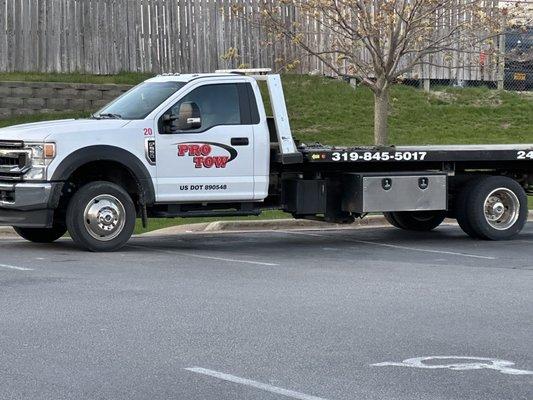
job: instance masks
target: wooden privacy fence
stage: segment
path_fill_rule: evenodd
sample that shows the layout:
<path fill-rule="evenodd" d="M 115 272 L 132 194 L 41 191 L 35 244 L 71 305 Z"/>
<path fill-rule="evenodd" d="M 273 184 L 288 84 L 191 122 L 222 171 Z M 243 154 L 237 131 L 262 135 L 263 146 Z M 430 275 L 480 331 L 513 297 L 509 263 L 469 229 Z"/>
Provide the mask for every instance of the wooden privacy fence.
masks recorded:
<path fill-rule="evenodd" d="M 277 49 L 261 44 L 260 33 L 242 18 L 236 18 L 229 12 L 230 0 L 0 0 L 0 71 L 86 72 L 100 74 L 108 74 L 123 71 L 154 72 L 210 72 L 219 67 L 236 66 L 232 64 L 254 60 L 255 65 L 273 65 Z M 221 58 L 226 54 L 231 54 L 233 48 L 243 57 L 226 62 Z M 259 10 L 259 1 L 246 1 L 251 12 Z"/>
<path fill-rule="evenodd" d="M 262 4 L 277 0 L 0 0 L 0 71 L 79 72 L 99 74 L 111 74 L 123 71 L 146 72 L 211 72 L 218 68 L 237 67 L 242 64 L 251 67 L 280 67 L 284 62 L 301 59 L 296 71 L 303 73 L 311 72 L 328 73 L 327 69 L 313 57 L 303 57 L 297 46 L 291 42 L 267 43 L 264 33 L 245 18 L 236 17 L 229 10 L 231 5 L 240 4 L 247 15 L 257 14 Z M 495 80 L 496 70 L 494 61 L 490 59 L 484 61 L 483 67 L 471 66 L 459 69 L 428 66 L 414 72 L 413 77 L 437 79 Z M 283 14 L 288 23 L 296 19 L 290 9 Z"/>

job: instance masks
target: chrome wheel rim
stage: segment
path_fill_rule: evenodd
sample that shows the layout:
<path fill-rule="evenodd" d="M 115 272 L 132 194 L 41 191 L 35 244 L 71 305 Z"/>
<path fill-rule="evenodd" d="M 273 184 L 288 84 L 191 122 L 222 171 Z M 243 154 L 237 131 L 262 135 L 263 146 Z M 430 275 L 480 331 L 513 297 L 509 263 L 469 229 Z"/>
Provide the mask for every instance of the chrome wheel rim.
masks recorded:
<path fill-rule="evenodd" d="M 486 198 L 484 204 L 484 213 L 486 221 L 491 227 L 497 230 L 507 230 L 515 224 L 519 218 L 520 210 L 520 202 L 517 196 L 512 190 L 505 188 L 499 188 L 492 191 Z"/>
<path fill-rule="evenodd" d="M 117 237 L 122 231 L 125 225 L 126 214 L 124 206 L 116 197 L 106 194 L 95 196 L 87 205 L 84 212 L 84 221 L 87 232 L 94 238 L 100 241 L 109 241 Z"/>

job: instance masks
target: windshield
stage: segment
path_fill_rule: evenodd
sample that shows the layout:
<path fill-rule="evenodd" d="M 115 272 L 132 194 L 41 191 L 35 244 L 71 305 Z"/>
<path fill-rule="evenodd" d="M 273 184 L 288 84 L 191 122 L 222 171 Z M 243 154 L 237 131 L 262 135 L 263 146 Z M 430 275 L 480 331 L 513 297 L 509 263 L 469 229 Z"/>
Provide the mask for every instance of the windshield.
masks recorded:
<path fill-rule="evenodd" d="M 105 119 L 103 118 L 124 119 L 132 120 L 135 119 L 144 119 L 156 108 L 163 102 L 185 85 L 185 82 L 145 82 L 133 88 L 93 115 L 94 118 Z"/>

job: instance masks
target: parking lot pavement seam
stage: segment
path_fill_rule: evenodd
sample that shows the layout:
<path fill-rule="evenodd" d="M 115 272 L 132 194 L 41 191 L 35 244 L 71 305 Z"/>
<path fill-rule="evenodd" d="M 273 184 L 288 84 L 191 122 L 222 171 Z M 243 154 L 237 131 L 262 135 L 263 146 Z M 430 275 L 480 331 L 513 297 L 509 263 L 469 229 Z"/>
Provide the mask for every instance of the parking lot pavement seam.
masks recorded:
<path fill-rule="evenodd" d="M 496 260 L 497 257 L 476 255 L 467 253 L 455 252 L 444 250 L 439 250 L 425 249 L 414 247 L 398 245 L 391 244 L 378 242 L 367 241 L 363 240 L 346 238 L 341 238 L 342 241 L 372 245 L 412 251 L 440 254 L 459 256 L 471 258 L 491 260 Z M 280 231 L 288 234 L 301 235 L 320 237 L 328 238 L 329 236 L 313 233 L 308 232 L 290 231 Z"/>

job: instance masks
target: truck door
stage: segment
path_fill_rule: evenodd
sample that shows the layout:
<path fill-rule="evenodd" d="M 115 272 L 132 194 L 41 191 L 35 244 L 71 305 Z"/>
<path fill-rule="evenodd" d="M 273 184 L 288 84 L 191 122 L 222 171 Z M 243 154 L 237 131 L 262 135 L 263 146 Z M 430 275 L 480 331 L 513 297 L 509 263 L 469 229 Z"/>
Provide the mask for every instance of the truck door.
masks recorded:
<path fill-rule="evenodd" d="M 219 201 L 252 200 L 254 196 L 254 134 L 248 97 L 247 83 L 236 83 L 199 84 L 194 87 L 159 118 L 156 141 L 157 163 L 157 200 L 161 202 L 180 201 Z"/>

